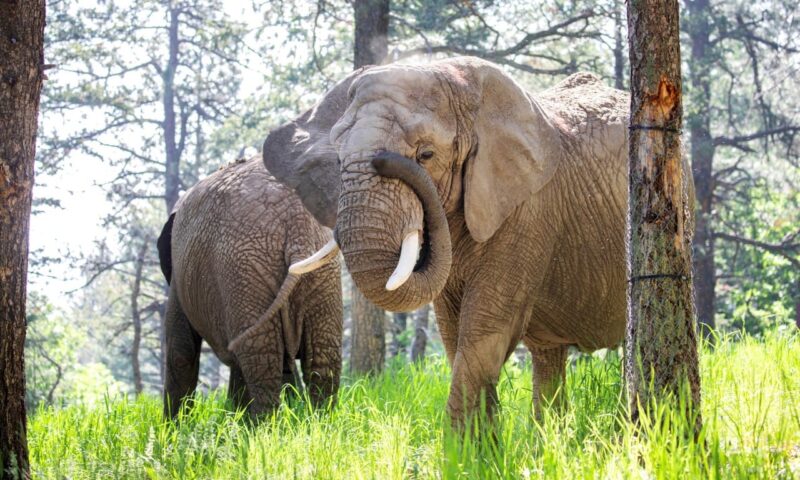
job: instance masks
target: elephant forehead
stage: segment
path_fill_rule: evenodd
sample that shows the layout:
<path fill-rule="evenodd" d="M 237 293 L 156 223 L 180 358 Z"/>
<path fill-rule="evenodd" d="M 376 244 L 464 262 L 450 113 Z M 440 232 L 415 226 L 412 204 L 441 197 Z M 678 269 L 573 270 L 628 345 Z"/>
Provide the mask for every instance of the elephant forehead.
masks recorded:
<path fill-rule="evenodd" d="M 394 102 L 411 110 L 420 110 L 437 111 L 447 100 L 446 93 L 432 72 L 398 64 L 368 71 L 354 84 L 351 90 L 352 101 L 357 105 L 382 100 Z"/>

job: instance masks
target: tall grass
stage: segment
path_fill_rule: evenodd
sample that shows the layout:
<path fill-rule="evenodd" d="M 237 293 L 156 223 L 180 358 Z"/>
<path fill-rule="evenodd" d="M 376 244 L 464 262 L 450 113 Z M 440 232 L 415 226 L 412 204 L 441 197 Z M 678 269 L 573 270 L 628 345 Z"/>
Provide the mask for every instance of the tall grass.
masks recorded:
<path fill-rule="evenodd" d="M 33 471 L 36 478 L 335 478 L 358 479 L 430 478 L 792 478 L 800 476 L 800 353 L 797 334 L 773 333 L 760 340 L 747 337 L 737 342 L 722 338 L 713 351 L 705 348 L 702 355 L 703 407 L 704 428 L 698 438 L 690 434 L 674 408 L 660 404 L 652 418 L 644 418 L 638 435 L 626 420 L 619 359 L 613 352 L 604 359 L 583 356 L 570 362 L 567 390 L 570 406 L 560 414 L 549 410 L 540 424 L 531 419 L 531 368 L 505 367 L 498 388 L 502 405 L 493 434 L 465 439 L 449 431 L 445 407 L 449 386 L 449 369 L 442 359 L 432 359 L 423 365 L 394 365 L 380 376 L 371 379 L 345 380 L 336 409 L 316 412 L 302 402 L 289 402 L 255 428 L 239 413 L 230 412 L 222 395 L 199 398 L 177 423 L 162 421 L 160 399 L 150 396 L 109 400 L 100 406 L 39 409 L 32 417 L 29 430 Z"/>

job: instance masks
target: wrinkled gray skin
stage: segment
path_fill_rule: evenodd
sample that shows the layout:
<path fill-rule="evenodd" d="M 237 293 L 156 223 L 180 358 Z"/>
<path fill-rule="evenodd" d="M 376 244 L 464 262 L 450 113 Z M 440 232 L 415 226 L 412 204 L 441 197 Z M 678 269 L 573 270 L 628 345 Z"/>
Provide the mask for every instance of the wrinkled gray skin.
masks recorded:
<path fill-rule="evenodd" d="M 303 276 L 286 275 L 289 265 L 312 254 L 329 240 L 330 235 L 307 211 L 292 191 L 274 180 L 259 158 L 229 164 L 198 183 L 181 198 L 159 241 L 162 269 L 170 282 L 166 319 L 165 416 L 175 417 L 184 399 L 194 391 L 197 383 L 201 341 L 205 340 L 222 362 L 231 367 L 229 394 L 237 407 L 248 406 L 249 414 L 256 415 L 277 405 L 282 384 L 299 385 L 293 359 L 300 358 L 304 382 L 314 403 L 319 404 L 336 394 L 341 370 L 342 306 L 340 268 L 337 259 Z"/>
<path fill-rule="evenodd" d="M 542 400 L 553 398 L 564 380 L 568 345 L 590 350 L 618 345 L 624 335 L 626 306 L 625 225 L 627 187 L 627 139 L 628 95 L 605 86 L 592 74 L 578 73 L 540 94 L 529 94 L 493 64 L 464 56 L 423 65 L 389 65 L 355 73 L 336 86 L 316 108 L 270 134 L 264 146 L 265 162 L 277 179 L 295 188 L 309 181 L 338 188 L 324 194 L 339 201 L 313 214 L 334 231 L 357 287 L 375 304 L 391 310 L 412 310 L 432 300 L 453 375 L 447 411 L 458 426 L 477 409 L 484 393 L 490 415 L 497 404 L 496 386 L 502 366 L 520 340 L 532 351 L 534 369 L 534 404 L 538 413 Z M 426 237 L 414 273 L 399 289 L 387 292 L 384 285 L 397 264 L 403 237 L 416 229 Z M 316 144 L 326 145 L 330 140 L 339 157 L 311 155 Z M 298 191 L 305 205 L 326 203 L 312 191 Z M 315 125 L 332 125 L 330 139 Z"/>

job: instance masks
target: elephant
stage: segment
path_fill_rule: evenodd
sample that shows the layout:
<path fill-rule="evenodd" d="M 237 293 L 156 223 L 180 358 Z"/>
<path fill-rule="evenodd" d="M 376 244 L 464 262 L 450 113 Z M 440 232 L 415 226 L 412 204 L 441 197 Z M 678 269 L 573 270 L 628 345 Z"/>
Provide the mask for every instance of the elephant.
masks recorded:
<path fill-rule="evenodd" d="M 229 397 L 236 408 L 245 408 L 254 418 L 278 405 L 282 385 L 290 384 L 302 388 L 294 359 L 301 360 L 303 380 L 313 405 L 322 405 L 329 399 L 334 400 L 338 389 L 342 362 L 341 351 L 343 312 L 340 261 L 334 259 L 315 271 L 303 274 L 301 261 L 330 241 L 330 231 L 319 224 L 304 207 L 295 193 L 275 180 L 265 168 L 259 156 L 231 163 L 200 181 L 179 199 L 157 242 L 161 267 L 169 285 L 165 322 L 164 415 L 175 418 L 186 397 L 192 394 L 197 385 L 201 342 L 205 340 L 220 360 L 230 367 Z M 292 264 L 298 264 L 301 272 L 286 273 Z"/>
<path fill-rule="evenodd" d="M 374 303 L 388 310 L 408 311 L 432 301 L 452 374 L 447 410 L 454 425 L 463 427 L 471 416 L 481 411 L 491 417 L 498 406 L 496 387 L 502 366 L 520 341 L 531 351 L 533 366 L 533 408 L 538 417 L 546 402 L 562 402 L 568 349 L 571 345 L 585 351 L 620 345 L 625 332 L 627 282 L 625 248 L 627 198 L 628 94 L 608 87 L 592 73 L 576 73 L 538 94 L 529 93 L 495 64 L 475 57 L 456 57 L 423 64 L 394 64 L 361 70 L 327 93 L 322 104 L 270 132 L 263 146 L 263 160 L 276 179 L 294 189 L 320 222 L 331 228 L 357 287 Z M 308 154 L 309 144 L 332 144 L 335 151 L 326 156 Z M 315 127 L 320 124 L 331 125 L 330 132 Z"/>

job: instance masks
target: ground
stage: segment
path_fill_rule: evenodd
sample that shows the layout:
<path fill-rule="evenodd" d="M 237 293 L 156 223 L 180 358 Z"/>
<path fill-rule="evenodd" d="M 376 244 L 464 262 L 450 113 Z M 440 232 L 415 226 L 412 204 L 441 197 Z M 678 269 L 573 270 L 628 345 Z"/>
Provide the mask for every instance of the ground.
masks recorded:
<path fill-rule="evenodd" d="M 800 334 L 778 330 L 760 338 L 721 338 L 715 349 L 703 348 L 701 364 L 704 428 L 698 441 L 677 425 L 673 410 L 664 404 L 657 419 L 644 419 L 643 431 L 637 435 L 626 421 L 618 355 L 571 356 L 567 390 L 570 406 L 562 415 L 552 414 L 538 424 L 531 418 L 531 367 L 506 366 L 498 388 L 503 406 L 499 418 L 496 444 L 486 435 L 475 441 L 460 441 L 448 432 L 445 409 L 450 373 L 445 361 L 436 357 L 419 366 L 397 364 L 375 379 L 345 380 L 336 409 L 326 412 L 310 412 L 303 402 L 293 401 L 257 427 L 251 427 L 241 414 L 228 412 L 223 394 L 200 398 L 194 408 L 176 424 L 162 421 L 160 399 L 151 395 L 135 399 L 109 399 L 99 404 L 40 409 L 32 415 L 29 430 L 33 478 L 310 478 L 329 479 L 466 478 L 800 478 Z"/>

